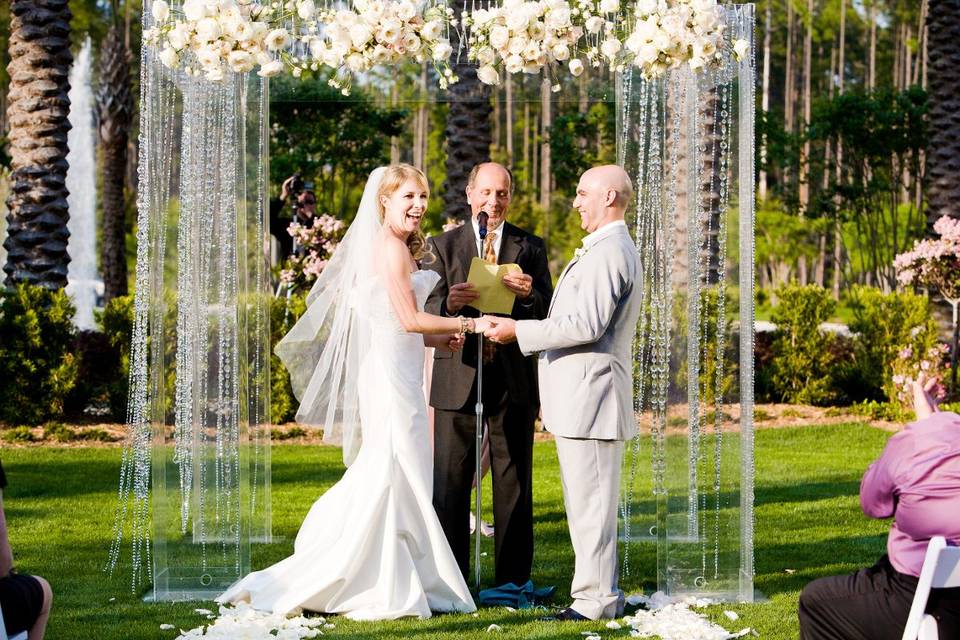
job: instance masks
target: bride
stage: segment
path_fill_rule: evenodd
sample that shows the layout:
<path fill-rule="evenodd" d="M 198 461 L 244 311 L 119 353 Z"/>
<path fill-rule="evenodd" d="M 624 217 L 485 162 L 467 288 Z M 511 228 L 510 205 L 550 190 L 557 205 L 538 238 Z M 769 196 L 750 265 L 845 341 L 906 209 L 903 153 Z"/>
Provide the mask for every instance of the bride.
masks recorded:
<path fill-rule="evenodd" d="M 293 555 L 268 568 L 245 576 L 217 599 L 222 603 L 248 601 L 254 608 L 283 614 L 299 609 L 340 614 L 359 620 L 391 619 L 407 616 L 430 617 L 432 611 L 473 612 L 476 608 L 432 507 L 432 456 L 425 402 L 421 388 L 425 344 L 444 349 L 462 349 L 463 333 L 485 330 L 483 319 L 437 317 L 421 310 L 439 275 L 417 267 L 417 260 L 430 260 L 419 225 L 427 207 L 428 187 L 425 174 L 407 164 L 376 169 L 369 177 L 355 221 L 308 296 L 308 310 L 275 349 L 287 367 L 297 396 L 301 401 L 296 420 L 324 426 L 324 441 L 341 444 L 347 469 L 340 481 L 314 502 L 296 538 Z"/>

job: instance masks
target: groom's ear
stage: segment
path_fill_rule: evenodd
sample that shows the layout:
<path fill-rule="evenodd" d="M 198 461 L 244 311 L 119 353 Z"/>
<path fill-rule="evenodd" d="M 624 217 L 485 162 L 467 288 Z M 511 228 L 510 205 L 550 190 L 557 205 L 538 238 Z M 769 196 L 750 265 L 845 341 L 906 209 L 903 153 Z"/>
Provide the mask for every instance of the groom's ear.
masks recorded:
<path fill-rule="evenodd" d="M 608 208 L 612 206 L 617 202 L 618 194 L 616 190 L 609 187 L 606 192 L 605 199 L 605 204 Z"/>

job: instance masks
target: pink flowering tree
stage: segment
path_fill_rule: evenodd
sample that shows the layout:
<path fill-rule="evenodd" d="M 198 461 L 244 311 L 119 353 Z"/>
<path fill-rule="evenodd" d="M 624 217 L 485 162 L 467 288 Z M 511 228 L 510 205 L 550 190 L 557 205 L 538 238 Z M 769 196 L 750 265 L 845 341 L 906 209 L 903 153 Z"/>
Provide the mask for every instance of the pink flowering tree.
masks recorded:
<path fill-rule="evenodd" d="M 286 260 L 280 274 L 280 281 L 293 291 L 308 289 L 324 269 L 332 256 L 345 230 L 345 223 L 327 214 L 314 216 L 310 224 L 301 224 L 297 222 L 291 222 L 287 230 L 292 237 L 298 250 Z"/>
<path fill-rule="evenodd" d="M 929 238 L 918 241 L 911 250 L 896 257 L 894 261 L 898 281 L 905 286 L 918 286 L 935 290 L 952 306 L 953 340 L 951 352 L 952 388 L 957 391 L 958 310 L 960 303 L 960 220 L 943 215 L 934 225 L 934 230 L 940 238 Z"/>

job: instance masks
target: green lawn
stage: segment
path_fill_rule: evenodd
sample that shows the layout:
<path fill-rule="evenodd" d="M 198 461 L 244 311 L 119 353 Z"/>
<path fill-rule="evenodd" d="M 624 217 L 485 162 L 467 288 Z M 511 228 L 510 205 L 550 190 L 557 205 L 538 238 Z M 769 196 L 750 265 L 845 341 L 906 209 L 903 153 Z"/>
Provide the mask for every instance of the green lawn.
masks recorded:
<path fill-rule="evenodd" d="M 860 513 L 857 495 L 860 477 L 867 464 L 879 454 L 889 434 L 860 424 L 758 431 L 756 438 L 756 588 L 770 600 L 764 604 L 714 606 L 709 610 L 712 619 L 732 630 L 752 626 L 764 638 L 794 638 L 798 635 L 796 604 L 800 588 L 812 578 L 847 571 L 874 561 L 884 550 L 887 523 L 869 520 Z M 175 637 L 176 632 L 159 630 L 161 622 L 189 629 L 204 621 L 192 610 L 201 604 L 147 604 L 130 592 L 127 570 L 112 578 L 101 572 L 106 559 L 116 496 L 120 451 L 115 448 L 5 448 L 0 453 L 11 485 L 4 498 L 18 568 L 48 577 L 55 590 L 54 610 L 47 635 L 51 640 L 96 638 L 100 640 Z M 513 613 L 499 608 L 481 610 L 478 616 L 451 615 L 387 623 L 355 623 L 338 618 L 328 637 L 347 638 L 413 637 L 458 639 L 487 638 L 486 629 L 492 622 L 501 625 L 506 636 L 532 638 L 582 638 L 581 631 L 598 630 L 604 638 L 629 637 L 626 631 L 610 631 L 595 623 L 563 625 L 536 621 L 537 613 Z M 340 450 L 299 445 L 278 445 L 273 454 L 274 533 L 285 538 L 279 544 L 254 546 L 253 566 L 260 568 L 289 554 L 299 523 L 318 493 L 338 478 Z M 555 584 L 559 589 L 557 604 L 566 604 L 573 561 L 566 529 L 553 443 L 537 443 L 535 455 L 536 550 L 534 576 L 538 585 Z M 655 586 L 652 549 L 638 549 L 632 560 L 634 574 L 621 585 L 628 593 Z M 741 618 L 733 624 L 722 615 L 723 608 L 737 611 Z"/>

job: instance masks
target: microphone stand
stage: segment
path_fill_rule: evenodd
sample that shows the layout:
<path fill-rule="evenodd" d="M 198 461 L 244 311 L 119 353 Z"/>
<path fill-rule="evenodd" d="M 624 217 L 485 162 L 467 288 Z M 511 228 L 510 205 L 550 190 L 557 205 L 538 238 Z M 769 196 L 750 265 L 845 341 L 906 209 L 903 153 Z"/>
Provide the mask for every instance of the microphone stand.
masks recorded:
<path fill-rule="evenodd" d="M 475 407 L 476 419 L 475 466 L 475 538 L 474 551 L 475 585 L 478 595 L 480 590 L 481 576 L 480 560 L 481 556 L 481 509 L 482 505 L 481 496 L 481 463 L 484 411 L 482 399 L 483 365 L 483 334 L 477 333 L 477 399 Z M 478 217 L 478 223 L 479 237 L 481 241 L 480 256 L 483 260 L 483 246 L 486 239 L 488 215 L 486 212 L 481 212 Z"/>

